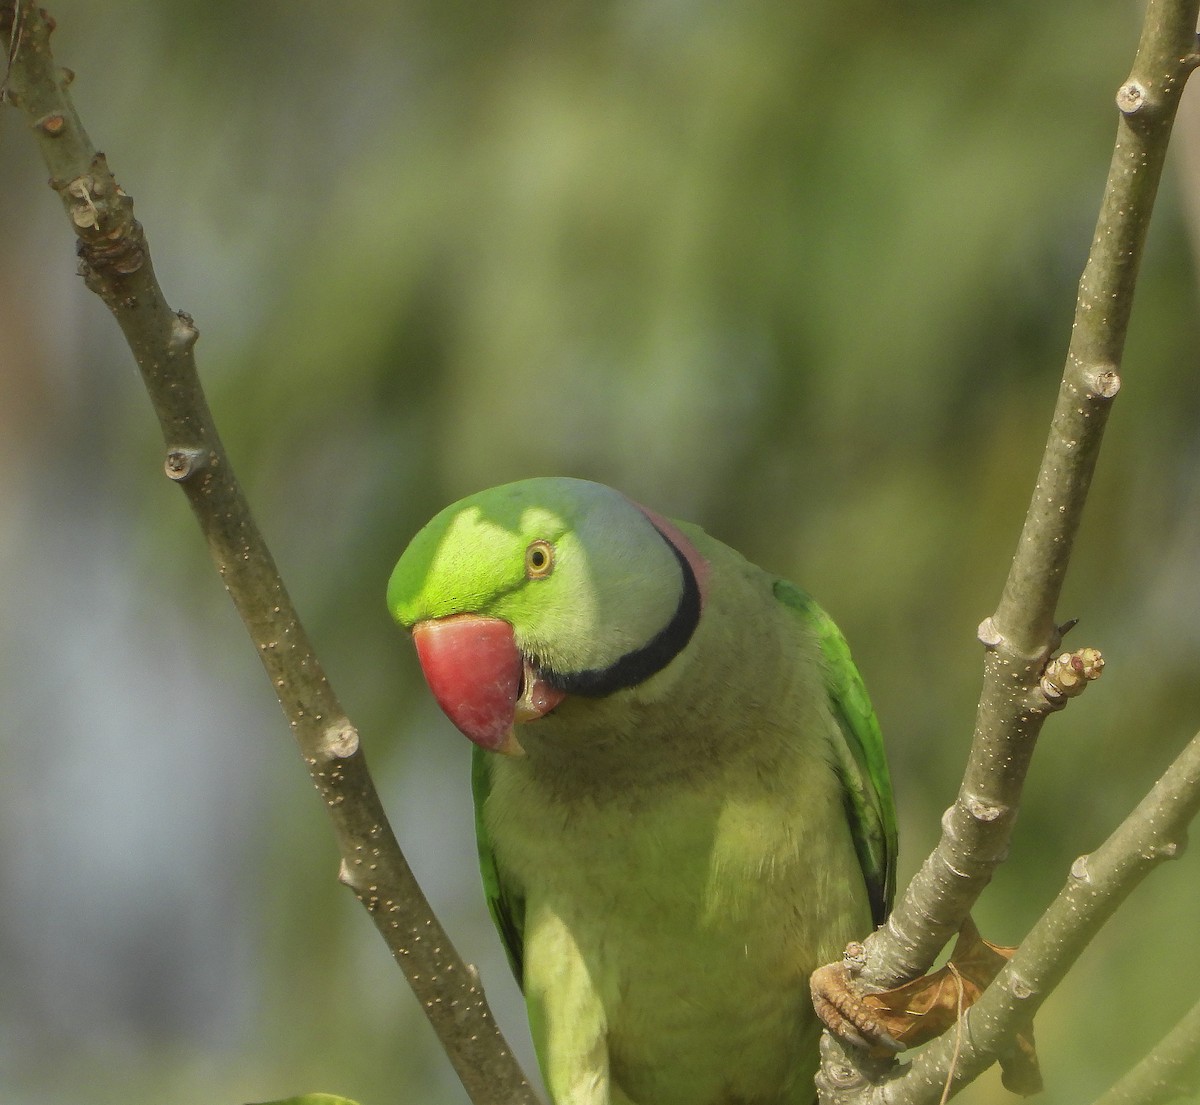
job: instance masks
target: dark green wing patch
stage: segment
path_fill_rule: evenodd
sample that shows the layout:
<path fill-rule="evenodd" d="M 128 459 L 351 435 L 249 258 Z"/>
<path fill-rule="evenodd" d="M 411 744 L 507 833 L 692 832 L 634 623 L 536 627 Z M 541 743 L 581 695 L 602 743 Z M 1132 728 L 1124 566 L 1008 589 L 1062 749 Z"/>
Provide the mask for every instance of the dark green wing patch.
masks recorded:
<path fill-rule="evenodd" d="M 523 986 L 523 936 L 525 905 L 524 898 L 515 892 L 511 885 L 506 886 L 500 875 L 484 822 L 484 806 L 491 787 L 488 757 L 492 754 L 477 746 L 473 749 L 472 766 L 472 781 L 477 849 L 485 896 L 491 917 L 502 940 L 511 968 L 519 986 Z"/>
<path fill-rule="evenodd" d="M 847 817 L 869 894 L 875 923 L 882 924 L 891 908 L 895 890 L 897 843 L 897 824 L 890 779 L 880 728 L 861 676 L 853 662 L 848 645 L 833 621 L 807 593 L 785 580 L 777 580 L 773 592 L 781 602 L 798 613 L 817 638 L 824 663 L 831 708 L 839 727 L 841 739 L 832 741 L 836 770 L 844 786 Z"/>

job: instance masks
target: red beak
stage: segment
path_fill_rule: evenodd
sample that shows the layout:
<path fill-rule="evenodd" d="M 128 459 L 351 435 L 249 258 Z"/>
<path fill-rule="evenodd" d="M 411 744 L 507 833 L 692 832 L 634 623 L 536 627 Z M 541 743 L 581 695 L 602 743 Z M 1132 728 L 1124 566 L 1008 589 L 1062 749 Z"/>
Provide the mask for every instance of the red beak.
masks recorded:
<path fill-rule="evenodd" d="M 413 628 L 413 636 L 422 670 L 435 699 L 454 725 L 475 743 L 488 750 L 512 754 L 523 752 L 513 730 L 518 715 L 523 722 L 541 716 L 559 703 L 564 695 L 547 687 L 525 663 L 515 643 L 512 625 L 502 620 L 468 613 L 416 623 Z"/>

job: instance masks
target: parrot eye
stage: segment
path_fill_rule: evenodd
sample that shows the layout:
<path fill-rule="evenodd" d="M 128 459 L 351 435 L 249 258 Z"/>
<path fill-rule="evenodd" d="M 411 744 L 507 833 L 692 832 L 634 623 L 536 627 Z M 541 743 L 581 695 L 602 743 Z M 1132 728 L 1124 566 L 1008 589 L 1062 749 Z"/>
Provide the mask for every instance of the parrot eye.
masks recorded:
<path fill-rule="evenodd" d="M 532 542 L 527 548 L 525 554 L 525 568 L 527 579 L 539 579 L 544 578 L 550 574 L 554 566 L 554 548 L 549 542 L 540 539 Z"/>

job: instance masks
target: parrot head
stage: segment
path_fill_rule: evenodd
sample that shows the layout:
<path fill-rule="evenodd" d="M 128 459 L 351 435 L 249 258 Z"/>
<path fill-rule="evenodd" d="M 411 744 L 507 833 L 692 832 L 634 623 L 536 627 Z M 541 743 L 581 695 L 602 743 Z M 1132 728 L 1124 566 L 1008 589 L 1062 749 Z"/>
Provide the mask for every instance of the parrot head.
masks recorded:
<path fill-rule="evenodd" d="M 395 620 L 412 633 L 422 671 L 437 702 L 460 731 L 486 750 L 520 754 L 516 726 L 541 719 L 569 697 L 600 698 L 637 685 L 663 669 L 687 644 L 700 619 L 707 566 L 686 536 L 673 524 L 604 485 L 566 478 L 537 478 L 501 486 L 468 497 L 444 509 L 417 534 L 396 564 L 388 585 L 387 606 Z"/>

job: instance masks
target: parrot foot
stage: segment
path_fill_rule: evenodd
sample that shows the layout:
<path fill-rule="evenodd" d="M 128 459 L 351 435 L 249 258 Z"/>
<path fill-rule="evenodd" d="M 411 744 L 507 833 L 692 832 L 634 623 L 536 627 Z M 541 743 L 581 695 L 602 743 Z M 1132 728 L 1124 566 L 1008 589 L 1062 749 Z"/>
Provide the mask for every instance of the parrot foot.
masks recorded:
<path fill-rule="evenodd" d="M 886 1029 L 878 1016 L 878 1011 L 865 1001 L 845 960 L 818 968 L 810 977 L 810 986 L 814 1008 L 824 1025 L 836 1036 L 858 1047 L 876 1054 L 889 1054 L 902 1050 L 905 1045 L 897 1041 Z M 856 949 L 861 951 L 861 946 L 852 944 L 847 949 L 847 958 L 853 958 Z"/>
<path fill-rule="evenodd" d="M 983 939 L 969 916 L 963 923 L 949 961 L 935 972 L 887 990 L 864 994 L 856 979 L 864 958 L 862 944 L 851 943 L 846 949 L 842 962 L 819 968 L 810 978 L 814 1008 L 832 1034 L 867 1051 L 874 1058 L 886 1058 L 907 1047 L 918 1046 L 961 1024 L 963 1014 L 990 984 L 1016 949 L 995 945 Z M 1004 1086 L 1013 1092 L 1026 1096 L 1041 1091 L 1041 1079 L 1031 1025 L 1026 1027 L 1017 1037 L 1012 1047 L 999 1058 Z"/>

